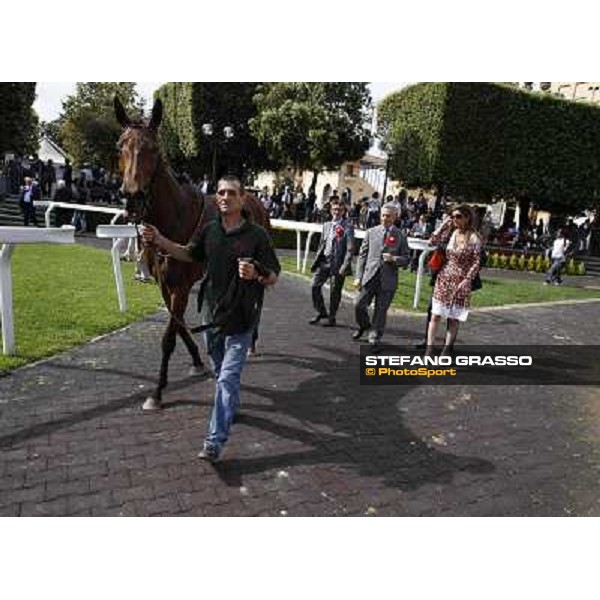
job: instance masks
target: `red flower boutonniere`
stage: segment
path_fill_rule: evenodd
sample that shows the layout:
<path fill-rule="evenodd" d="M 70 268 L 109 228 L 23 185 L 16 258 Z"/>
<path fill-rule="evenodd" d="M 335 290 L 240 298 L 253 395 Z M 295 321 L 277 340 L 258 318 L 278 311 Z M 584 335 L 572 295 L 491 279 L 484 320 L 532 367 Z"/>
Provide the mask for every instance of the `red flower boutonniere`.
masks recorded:
<path fill-rule="evenodd" d="M 396 238 L 394 235 L 390 235 L 388 236 L 387 236 L 385 241 L 385 245 L 389 247 L 394 247 L 396 244 Z"/>
<path fill-rule="evenodd" d="M 337 225 L 335 231 L 336 237 L 339 239 L 343 237 L 344 235 L 344 229 L 341 225 Z"/>

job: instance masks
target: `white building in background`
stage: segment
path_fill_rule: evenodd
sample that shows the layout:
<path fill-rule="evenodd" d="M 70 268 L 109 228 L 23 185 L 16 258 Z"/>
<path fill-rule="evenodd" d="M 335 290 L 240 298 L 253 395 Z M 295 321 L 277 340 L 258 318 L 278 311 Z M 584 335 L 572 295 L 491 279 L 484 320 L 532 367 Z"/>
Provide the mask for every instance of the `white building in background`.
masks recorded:
<path fill-rule="evenodd" d="M 55 167 L 63 167 L 65 164 L 65 159 L 69 157 L 66 152 L 46 136 L 41 136 L 38 155 L 41 160 L 45 163 L 49 160 L 52 160 Z"/>

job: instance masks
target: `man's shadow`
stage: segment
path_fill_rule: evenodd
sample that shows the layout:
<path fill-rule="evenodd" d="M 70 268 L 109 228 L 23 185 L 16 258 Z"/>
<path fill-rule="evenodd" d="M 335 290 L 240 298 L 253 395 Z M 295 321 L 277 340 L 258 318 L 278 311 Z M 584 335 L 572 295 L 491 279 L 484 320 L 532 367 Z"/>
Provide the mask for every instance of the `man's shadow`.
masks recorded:
<path fill-rule="evenodd" d="M 398 405 L 414 385 L 379 386 L 360 386 L 359 361 L 357 353 L 341 348 L 335 348 L 336 360 L 324 358 L 324 353 L 331 354 L 332 348 L 312 344 L 315 354 L 302 356 L 280 353 L 264 353 L 261 361 L 270 364 L 269 372 L 275 372 L 274 365 L 280 364 L 283 370 L 278 381 L 285 381 L 286 367 L 291 367 L 302 379 L 292 390 L 289 385 L 277 387 L 253 384 L 243 384 L 243 391 L 268 400 L 271 404 L 265 406 L 266 414 L 256 414 L 261 404 L 254 404 L 251 412 L 242 401 L 241 412 L 237 422 L 310 447 L 303 451 L 260 457 L 225 459 L 217 465 L 216 472 L 228 486 L 242 486 L 244 475 L 302 465 L 334 464 L 356 472 L 361 476 L 379 478 L 386 486 L 404 490 L 411 490 L 431 482 L 450 482 L 457 471 L 478 474 L 494 472 L 494 466 L 491 462 L 475 457 L 458 456 L 428 444 L 412 432 L 405 422 Z M 280 423 L 273 419 L 274 413 L 280 413 L 304 424 L 302 428 Z"/>

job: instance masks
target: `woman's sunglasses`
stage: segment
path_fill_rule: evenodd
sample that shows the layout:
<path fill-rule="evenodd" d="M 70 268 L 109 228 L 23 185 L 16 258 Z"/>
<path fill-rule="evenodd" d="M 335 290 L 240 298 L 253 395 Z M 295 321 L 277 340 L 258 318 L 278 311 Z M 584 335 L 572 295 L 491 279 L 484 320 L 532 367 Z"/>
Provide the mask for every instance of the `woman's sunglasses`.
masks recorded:
<path fill-rule="evenodd" d="M 454 219 L 462 219 L 463 217 L 463 215 L 459 213 L 457 214 L 455 214 L 451 215 L 451 218 Z"/>

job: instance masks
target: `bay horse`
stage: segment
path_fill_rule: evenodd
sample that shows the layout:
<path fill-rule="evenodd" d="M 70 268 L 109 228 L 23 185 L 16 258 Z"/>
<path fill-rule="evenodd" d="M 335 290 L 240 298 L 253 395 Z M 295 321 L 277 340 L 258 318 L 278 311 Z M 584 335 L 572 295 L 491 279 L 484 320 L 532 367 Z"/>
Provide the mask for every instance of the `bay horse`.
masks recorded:
<path fill-rule="evenodd" d="M 125 196 L 128 218 L 137 225 L 147 223 L 155 226 L 165 236 L 175 242 L 186 245 L 194 233 L 216 217 L 217 211 L 214 197 L 199 197 L 191 185 L 179 184 L 161 156 L 157 132 L 162 119 L 163 108 L 160 99 L 155 100 L 149 121 L 131 121 L 120 101 L 115 95 L 114 101 L 115 117 L 123 129 L 118 142 L 119 166 L 123 179 L 122 190 Z M 181 337 L 192 358 L 191 376 L 208 377 L 211 373 L 201 360 L 198 347 L 185 323 L 184 317 L 192 285 L 203 277 L 203 264 L 178 261 L 158 254 L 153 247 L 144 247 L 143 254 L 153 276 L 159 285 L 162 297 L 169 313 L 168 325 L 162 339 L 162 355 L 158 386 L 143 404 L 143 410 L 155 410 L 161 407 L 163 391 L 167 384 L 169 360 L 175 348 L 177 334 Z M 270 225 L 268 216 L 261 202 L 250 194 L 243 194 L 243 209 L 246 216 L 267 229 Z"/>

